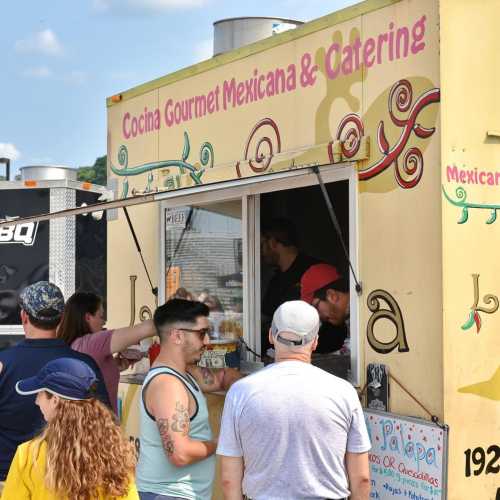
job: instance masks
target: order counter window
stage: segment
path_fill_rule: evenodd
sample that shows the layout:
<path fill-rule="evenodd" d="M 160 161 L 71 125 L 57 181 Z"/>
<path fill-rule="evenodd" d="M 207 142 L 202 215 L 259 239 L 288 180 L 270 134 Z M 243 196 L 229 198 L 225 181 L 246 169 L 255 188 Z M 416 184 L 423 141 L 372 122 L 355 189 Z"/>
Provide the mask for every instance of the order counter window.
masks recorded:
<path fill-rule="evenodd" d="M 274 312 L 284 301 L 302 299 L 303 282 L 307 273 L 310 292 L 308 300 L 318 311 L 322 320 L 318 347 L 313 356 L 313 363 L 356 384 L 359 376 L 357 317 L 358 298 L 353 288 L 348 259 L 354 260 L 356 249 L 356 205 L 357 181 L 353 168 L 324 172 L 325 188 L 332 203 L 339 226 L 340 236 L 335 229 L 315 175 L 311 174 L 293 179 L 270 180 L 250 187 L 238 187 L 232 191 L 190 196 L 184 206 L 164 205 L 162 217 L 164 230 L 164 298 L 180 297 L 202 301 L 209 306 L 212 326 L 211 343 L 202 361 L 206 366 L 238 366 L 237 354 L 255 368 L 251 362 L 272 363 L 274 352 L 267 337 Z M 229 349 L 236 354 L 223 358 L 215 352 L 220 345 L 236 343 Z M 317 290 L 336 281 L 338 291 Z"/>
<path fill-rule="evenodd" d="M 343 291 L 338 293 L 325 290 L 321 298 L 314 298 L 313 303 L 317 308 L 322 319 L 317 350 L 313 356 L 313 363 L 344 378 L 349 377 L 350 365 L 350 333 L 349 328 L 350 308 L 348 264 L 342 250 L 342 245 L 329 217 L 319 185 L 278 191 L 260 195 L 260 217 L 261 289 L 261 347 L 264 354 L 271 358 L 275 355 L 268 339 L 268 332 L 274 312 L 282 302 L 304 298 L 300 288 L 304 286 L 304 279 L 308 280 L 305 286 L 322 289 L 331 282 L 336 281 L 335 287 Z M 347 181 L 325 184 L 330 198 L 334 201 L 335 211 L 346 247 L 349 248 L 349 185 Z"/>

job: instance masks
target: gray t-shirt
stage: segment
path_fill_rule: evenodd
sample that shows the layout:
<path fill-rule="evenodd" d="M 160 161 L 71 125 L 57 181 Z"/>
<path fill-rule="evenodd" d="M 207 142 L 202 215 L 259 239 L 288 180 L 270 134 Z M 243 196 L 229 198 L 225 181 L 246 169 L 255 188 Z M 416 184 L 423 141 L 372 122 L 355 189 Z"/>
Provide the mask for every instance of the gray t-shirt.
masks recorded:
<path fill-rule="evenodd" d="M 345 451 L 356 453 L 367 452 L 371 446 L 361 406 L 355 389 L 346 381 L 307 363 L 296 361 L 283 361 L 272 365 L 235 383 L 227 394 L 223 414 L 217 454 L 232 457 L 244 457 L 243 493 L 254 500 L 335 499 L 349 497 L 348 480 L 345 465 Z"/>

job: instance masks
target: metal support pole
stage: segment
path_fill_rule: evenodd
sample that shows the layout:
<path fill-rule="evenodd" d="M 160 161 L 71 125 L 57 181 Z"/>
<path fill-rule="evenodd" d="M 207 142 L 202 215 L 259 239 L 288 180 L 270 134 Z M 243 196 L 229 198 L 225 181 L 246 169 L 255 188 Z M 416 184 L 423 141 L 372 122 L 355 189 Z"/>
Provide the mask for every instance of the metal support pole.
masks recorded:
<path fill-rule="evenodd" d="M 349 257 L 349 253 L 347 247 L 343 238 L 340 226 L 331 201 L 328 193 L 325 186 L 318 166 L 315 166 L 311 168 L 317 177 L 319 185 L 321 189 L 324 200 L 327 206 L 328 211 L 330 218 L 338 236 L 342 246 L 345 257 L 355 282 L 355 289 L 358 295 L 361 295 L 362 291 L 362 285 L 358 280 Z"/>
<path fill-rule="evenodd" d="M 155 298 L 158 296 L 158 288 L 153 286 L 147 267 L 142 254 L 141 248 L 134 229 L 132 224 L 126 207 L 122 207 L 124 211 L 126 218 L 128 224 L 131 232 L 138 252 L 142 261 L 149 283 L 151 287 L 151 291 Z"/>

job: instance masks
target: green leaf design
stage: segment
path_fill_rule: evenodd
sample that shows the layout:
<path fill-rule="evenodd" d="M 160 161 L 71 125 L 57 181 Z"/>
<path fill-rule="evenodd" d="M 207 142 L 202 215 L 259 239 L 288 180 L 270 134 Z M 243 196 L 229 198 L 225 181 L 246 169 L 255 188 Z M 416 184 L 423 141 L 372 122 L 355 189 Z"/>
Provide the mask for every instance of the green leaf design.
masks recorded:
<path fill-rule="evenodd" d="M 201 178 L 204 172 L 204 170 L 200 170 L 199 172 L 191 172 L 190 175 L 191 177 L 194 181 L 196 185 L 198 185 L 202 184 L 202 182 Z"/>
<path fill-rule="evenodd" d="M 475 323 L 474 311 L 472 309 L 469 314 L 469 316 L 467 320 L 461 327 L 461 329 L 465 331 L 466 330 L 470 329 Z"/>
<path fill-rule="evenodd" d="M 184 146 L 182 154 L 182 161 L 186 161 L 189 156 L 190 150 L 190 144 L 188 135 L 186 131 L 184 133 Z"/>
<path fill-rule="evenodd" d="M 491 224 L 495 222 L 497 218 L 497 210 L 495 209 L 494 208 L 491 212 L 490 218 L 486 221 L 486 224 Z"/>
<path fill-rule="evenodd" d="M 148 172 L 147 184 L 145 192 L 151 192 L 154 177 L 152 171 L 162 168 L 179 168 L 179 175 L 184 175 L 187 171 L 197 186 L 203 183 L 202 179 L 205 169 L 200 166 L 213 168 L 214 160 L 214 151 L 212 145 L 208 142 L 203 143 L 200 149 L 200 160 L 201 166 L 194 165 L 187 162 L 190 152 L 190 143 L 188 133 L 184 130 L 184 145 L 182 153 L 182 158 L 179 160 L 168 160 L 152 162 L 147 163 L 133 167 L 128 168 L 128 152 L 126 146 L 122 145 L 119 151 L 118 161 L 122 168 L 117 168 L 110 162 L 110 169 L 116 175 L 124 177 L 122 197 L 127 198 L 129 187 L 127 176 L 134 176 Z M 170 189 L 180 186 L 178 181 L 176 186 L 173 177 L 165 180 L 164 186 Z"/>
<path fill-rule="evenodd" d="M 478 312 L 476 310 L 473 315 L 475 323 L 476 323 L 477 332 L 478 334 L 481 328 L 481 319 Z"/>
<path fill-rule="evenodd" d="M 146 192 L 150 192 L 151 190 L 152 183 L 154 179 L 153 173 L 151 172 L 149 172 L 147 181 Z"/>
<path fill-rule="evenodd" d="M 127 198 L 128 194 L 128 187 L 129 187 L 128 183 L 128 179 L 126 177 L 123 182 L 123 189 L 121 198 Z"/>
<path fill-rule="evenodd" d="M 462 215 L 460 219 L 457 223 L 459 224 L 463 224 L 467 222 L 468 218 L 468 209 L 467 207 L 463 207 L 462 211 Z"/>

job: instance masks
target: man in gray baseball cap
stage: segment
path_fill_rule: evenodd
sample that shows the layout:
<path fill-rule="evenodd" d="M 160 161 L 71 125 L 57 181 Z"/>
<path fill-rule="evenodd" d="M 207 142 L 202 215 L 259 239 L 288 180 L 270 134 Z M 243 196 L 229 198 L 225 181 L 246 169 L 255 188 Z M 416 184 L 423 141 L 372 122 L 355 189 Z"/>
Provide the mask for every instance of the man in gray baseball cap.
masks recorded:
<path fill-rule="evenodd" d="M 370 487 L 368 452 L 371 446 L 361 406 L 355 389 L 350 383 L 311 365 L 311 355 L 317 345 L 320 321 L 317 309 L 303 301 L 289 301 L 281 305 L 274 314 L 268 338 L 276 351 L 276 362 L 234 384 L 226 395 L 217 452 L 221 456 L 222 478 L 225 498 L 242 499 L 244 494 L 249 499 L 279 498 L 344 499 L 368 500 Z"/>
<path fill-rule="evenodd" d="M 26 338 L 13 347 L 0 352 L 0 483 L 5 478 L 18 445 L 33 438 L 43 425 L 43 419 L 39 409 L 35 404 L 35 396 L 20 396 L 14 388 L 19 380 L 31 377 L 50 361 L 59 358 L 75 358 L 85 362 L 96 374 L 98 379 L 97 388 L 97 396 L 109 406 L 109 399 L 99 368 L 90 356 L 73 350 L 60 339 L 56 339 L 56 330 L 62 318 L 64 307 L 64 298 L 62 292 L 55 284 L 45 281 L 40 281 L 25 288 L 20 294 L 19 303 L 21 310 L 21 321 Z"/>

